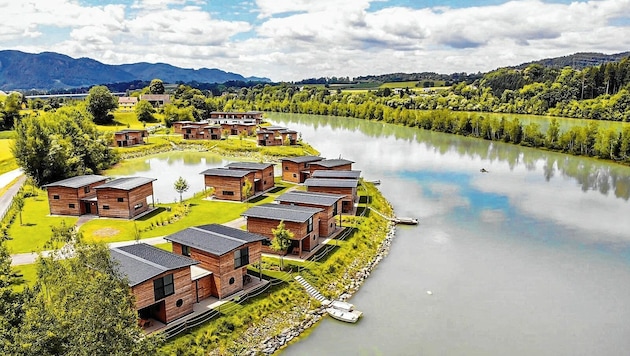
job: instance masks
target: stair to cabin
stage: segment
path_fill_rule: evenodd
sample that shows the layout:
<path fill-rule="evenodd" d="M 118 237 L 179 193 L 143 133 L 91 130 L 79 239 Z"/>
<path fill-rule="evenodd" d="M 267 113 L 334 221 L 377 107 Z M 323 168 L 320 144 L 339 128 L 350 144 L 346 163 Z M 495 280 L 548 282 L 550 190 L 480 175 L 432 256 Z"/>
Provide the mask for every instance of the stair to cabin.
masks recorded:
<path fill-rule="evenodd" d="M 312 286 L 302 277 L 298 275 L 294 277 L 296 281 L 302 285 L 310 296 L 317 300 L 323 304 L 327 304 L 325 301 L 330 302 L 323 296 Z"/>

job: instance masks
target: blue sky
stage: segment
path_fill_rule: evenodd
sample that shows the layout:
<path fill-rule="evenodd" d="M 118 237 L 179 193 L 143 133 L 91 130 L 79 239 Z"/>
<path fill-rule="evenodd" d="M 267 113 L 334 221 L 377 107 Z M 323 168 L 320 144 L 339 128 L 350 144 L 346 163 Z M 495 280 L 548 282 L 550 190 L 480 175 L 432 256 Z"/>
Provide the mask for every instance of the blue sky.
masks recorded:
<path fill-rule="evenodd" d="M 111 64 L 142 62 L 161 62 L 187 68 L 217 68 L 250 76 L 264 76 L 276 81 L 326 76 L 354 76 L 400 72 L 417 72 L 430 71 L 442 73 L 485 71 L 538 59 L 587 52 L 620 53 L 630 49 L 630 0 L 596 0 L 586 1 L 544 0 L 419 1 L 405 0 L 147 0 L 48 0 L 14 1 L 0 0 L 0 49 L 14 49 L 34 53 L 53 51 L 76 57 L 87 57 Z"/>

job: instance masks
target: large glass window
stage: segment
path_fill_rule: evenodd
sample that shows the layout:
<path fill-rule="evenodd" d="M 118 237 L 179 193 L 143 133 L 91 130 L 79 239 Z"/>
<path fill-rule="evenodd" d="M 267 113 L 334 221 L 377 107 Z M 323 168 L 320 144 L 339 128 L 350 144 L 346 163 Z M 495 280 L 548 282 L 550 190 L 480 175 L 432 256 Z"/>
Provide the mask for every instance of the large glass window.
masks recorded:
<path fill-rule="evenodd" d="M 185 245 L 181 245 L 182 253 L 184 255 L 190 257 L 190 246 Z"/>
<path fill-rule="evenodd" d="M 249 258 L 248 247 L 246 247 L 241 249 L 234 252 L 234 263 L 235 269 L 246 265 L 249 264 Z"/>
<path fill-rule="evenodd" d="M 173 274 L 169 274 L 161 278 L 154 280 L 154 295 L 156 301 L 164 298 L 173 294 L 174 294 L 174 285 Z"/>
<path fill-rule="evenodd" d="M 311 216 L 308 221 L 307 232 L 308 233 L 312 232 L 313 230 L 313 217 Z"/>

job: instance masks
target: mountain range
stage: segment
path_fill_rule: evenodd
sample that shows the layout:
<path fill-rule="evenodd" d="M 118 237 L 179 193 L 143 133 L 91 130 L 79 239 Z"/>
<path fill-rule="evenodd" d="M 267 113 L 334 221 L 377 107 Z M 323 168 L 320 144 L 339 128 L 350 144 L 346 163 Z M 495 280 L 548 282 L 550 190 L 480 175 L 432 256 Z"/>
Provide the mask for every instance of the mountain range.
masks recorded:
<path fill-rule="evenodd" d="M 88 58 L 81 58 L 75 59 L 65 55 L 52 52 L 44 52 L 37 54 L 27 53 L 14 50 L 1 50 L 0 55 L 0 90 L 44 90 L 86 87 L 97 84 L 102 84 L 122 82 L 130 82 L 136 80 L 148 81 L 158 78 L 167 83 L 186 82 L 215 83 L 223 83 L 229 81 L 253 81 L 270 82 L 269 78 L 253 77 L 245 77 L 239 74 L 213 68 L 189 69 L 176 67 L 168 64 L 160 63 L 153 64 L 147 63 L 139 63 L 116 65 L 110 65 Z"/>

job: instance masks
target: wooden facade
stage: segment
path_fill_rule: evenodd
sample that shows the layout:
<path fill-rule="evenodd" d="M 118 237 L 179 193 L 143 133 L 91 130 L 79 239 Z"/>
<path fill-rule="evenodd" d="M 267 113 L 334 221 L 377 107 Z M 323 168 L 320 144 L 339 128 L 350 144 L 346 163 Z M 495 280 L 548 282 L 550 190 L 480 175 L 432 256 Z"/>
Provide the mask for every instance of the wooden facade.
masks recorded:
<path fill-rule="evenodd" d="M 114 145 L 117 147 L 125 147 L 132 146 L 140 144 L 144 144 L 144 138 L 149 136 L 147 130 L 138 130 L 129 129 L 118 131 L 114 133 Z"/>
<path fill-rule="evenodd" d="M 304 183 L 307 187 L 307 192 L 313 192 L 334 194 L 343 195 L 344 197 L 341 202 L 341 211 L 344 213 L 354 213 L 354 204 L 358 202 L 358 195 L 357 190 L 358 184 L 358 180 L 352 179 L 329 179 L 309 178 Z"/>
<path fill-rule="evenodd" d="M 99 216 L 103 217 L 120 218 L 124 218 L 129 219 L 139 215 L 149 210 L 149 203 L 146 198 L 153 195 L 153 186 L 152 182 L 156 179 L 139 177 L 129 177 L 127 178 L 119 178 L 95 187 L 98 206 Z"/>
<path fill-rule="evenodd" d="M 167 104 L 171 103 L 170 95 L 166 94 L 144 94 L 140 96 L 140 100 L 144 100 L 149 102 L 152 106 L 157 107 L 162 107 Z"/>
<path fill-rule="evenodd" d="M 257 127 L 255 123 L 249 123 L 238 122 L 234 123 L 220 123 L 221 131 L 229 131 L 229 135 L 239 135 L 244 133 L 248 136 L 253 135 Z"/>
<path fill-rule="evenodd" d="M 339 213 L 342 212 L 342 199 L 346 196 L 333 194 L 296 191 L 291 191 L 280 196 L 275 200 L 281 204 L 301 206 L 322 209 L 318 214 L 319 222 L 319 237 L 325 237 L 331 236 L 337 229 L 337 222 Z"/>
<path fill-rule="evenodd" d="M 237 170 L 254 171 L 254 178 L 253 183 L 254 193 L 264 192 L 274 187 L 275 186 L 274 175 L 274 165 L 270 163 L 241 162 L 232 162 L 224 167 L 231 170 Z"/>
<path fill-rule="evenodd" d="M 233 123 L 237 122 L 248 123 L 252 122 L 257 125 L 261 124 L 263 120 L 263 113 L 259 111 L 237 112 L 221 112 L 217 111 L 210 113 L 210 119 L 218 124 L 229 123 Z"/>
<path fill-rule="evenodd" d="M 313 156 L 301 156 L 297 157 L 290 157 L 281 159 L 282 175 L 282 180 L 294 183 L 302 183 L 309 177 L 310 173 L 309 167 L 310 163 L 323 160 L 323 157 Z"/>
<path fill-rule="evenodd" d="M 255 171 L 235 170 L 216 168 L 202 172 L 204 175 L 204 181 L 205 187 L 209 187 L 214 188 L 213 196 L 219 199 L 235 201 L 243 201 L 247 198 L 243 194 L 243 188 L 248 180 L 252 183 L 252 194 L 254 191 Z"/>
<path fill-rule="evenodd" d="M 282 127 L 273 126 L 265 127 L 259 129 L 256 133 L 258 146 L 281 146 L 286 144 L 290 145 L 294 145 L 297 143 L 298 135 L 296 131 L 292 130 Z"/>
<path fill-rule="evenodd" d="M 87 214 L 98 214 L 98 206 L 96 202 L 96 192 L 94 188 L 106 182 L 107 177 L 96 175 L 87 175 L 83 176 L 79 176 L 48 184 L 43 186 L 47 191 L 50 213 L 52 215 L 70 215 L 77 216 Z"/>
<path fill-rule="evenodd" d="M 319 170 L 332 170 L 347 171 L 351 171 L 353 162 L 348 160 L 342 159 L 327 159 L 322 161 L 312 162 L 309 166 L 310 174 L 312 175 L 314 171 Z"/>
<path fill-rule="evenodd" d="M 161 322 L 166 324 L 181 317 L 193 312 L 193 306 L 196 301 L 193 294 L 190 267 L 184 267 L 174 271 L 168 271 L 131 288 L 135 298 L 135 307 L 139 312 L 144 310 L 151 317 Z M 173 274 L 173 278 L 175 289 L 175 293 L 160 300 L 155 301 L 154 281 L 170 274 Z M 181 300 L 181 306 L 178 306 L 178 300 Z"/>

